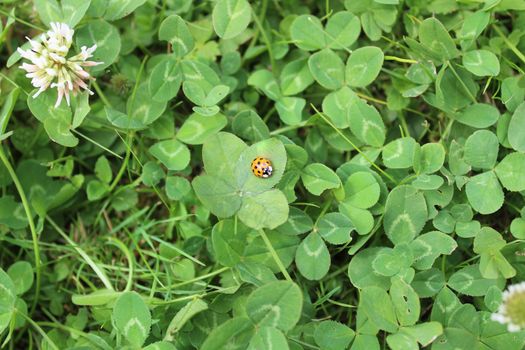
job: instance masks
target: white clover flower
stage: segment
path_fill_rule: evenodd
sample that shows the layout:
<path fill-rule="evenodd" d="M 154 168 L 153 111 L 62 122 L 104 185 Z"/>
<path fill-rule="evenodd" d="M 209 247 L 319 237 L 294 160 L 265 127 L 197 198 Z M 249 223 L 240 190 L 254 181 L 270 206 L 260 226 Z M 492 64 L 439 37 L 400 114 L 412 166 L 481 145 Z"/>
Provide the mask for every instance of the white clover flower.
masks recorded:
<path fill-rule="evenodd" d="M 48 88 L 57 88 L 58 94 L 55 108 L 59 106 L 64 96 L 68 105 L 70 104 L 70 93 L 76 95 L 82 88 L 92 95 L 93 93 L 88 87 L 86 81 L 93 79 L 84 67 L 95 66 L 103 62 L 88 61 L 97 47 L 96 44 L 89 48 L 83 46 L 80 53 L 71 57 L 67 57 L 71 46 L 74 32 L 67 24 L 61 23 L 50 23 L 52 29 L 41 35 L 39 42 L 26 37 L 30 43 L 32 49 L 24 50 L 18 47 L 18 51 L 22 57 L 32 62 L 32 64 L 24 63 L 19 67 L 27 72 L 26 77 L 31 78 L 31 82 L 33 86 L 39 89 L 32 97 L 35 98 Z"/>
<path fill-rule="evenodd" d="M 509 332 L 516 332 L 525 329 L 525 281 L 517 284 L 509 286 L 506 291 L 503 292 L 503 300 L 497 312 L 491 315 L 491 319 L 502 324 L 506 324 Z"/>

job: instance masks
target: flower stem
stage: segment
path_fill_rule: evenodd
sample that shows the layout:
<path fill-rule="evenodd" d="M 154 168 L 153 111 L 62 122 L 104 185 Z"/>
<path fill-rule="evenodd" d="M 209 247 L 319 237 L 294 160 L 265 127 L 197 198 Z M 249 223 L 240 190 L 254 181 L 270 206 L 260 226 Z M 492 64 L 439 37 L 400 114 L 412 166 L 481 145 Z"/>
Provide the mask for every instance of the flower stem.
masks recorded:
<path fill-rule="evenodd" d="M 36 280 L 34 298 L 30 313 L 32 314 L 36 307 L 40 295 L 41 275 L 41 267 L 40 254 L 38 242 L 38 236 L 31 211 L 31 209 L 23 188 L 17 175 L 5 154 L 3 147 L 0 145 L 0 159 L 4 165 L 12 179 L 18 192 L 28 221 L 32 239 L 35 258 Z"/>
<path fill-rule="evenodd" d="M 3 10 L 4 9 L 0 9 L 0 14 L 2 14 L 8 17 L 10 17 L 14 19 L 16 21 L 27 26 L 40 31 L 45 33 L 46 29 L 35 25 L 31 23 L 21 19 L 15 16 L 15 15 Z"/>

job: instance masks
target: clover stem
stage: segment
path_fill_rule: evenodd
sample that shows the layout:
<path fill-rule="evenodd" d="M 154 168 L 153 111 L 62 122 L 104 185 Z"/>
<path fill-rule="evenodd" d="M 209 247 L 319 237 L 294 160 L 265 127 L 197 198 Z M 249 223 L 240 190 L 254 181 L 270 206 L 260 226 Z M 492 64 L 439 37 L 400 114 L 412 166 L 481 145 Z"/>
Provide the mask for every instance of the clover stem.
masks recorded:
<path fill-rule="evenodd" d="M 462 79 L 457 72 L 450 61 L 449 63 L 448 61 L 447 65 L 451 70 L 453 74 L 459 82 L 462 87 L 472 101 L 473 103 L 477 103 L 477 101 L 476 99 Z"/>
<path fill-rule="evenodd" d="M 389 179 L 393 184 L 397 185 L 396 180 L 377 165 L 364 153 L 345 135 L 341 131 L 325 116 L 312 104 L 310 105 L 320 117 L 330 126 L 346 141 L 373 167 L 378 171 L 385 177 Z"/>
<path fill-rule="evenodd" d="M 256 24 L 261 34 L 263 40 L 267 49 L 270 61 L 271 69 L 272 67 L 272 72 L 274 75 L 276 74 L 275 69 L 276 68 L 275 61 L 273 54 L 273 49 L 272 49 L 270 41 L 264 29 L 263 24 L 260 19 L 256 16 L 253 16 L 254 21 Z"/>
<path fill-rule="evenodd" d="M 47 31 L 43 28 L 39 26 L 37 26 L 27 21 L 21 19 L 13 14 L 10 13 L 2 9 L 0 9 L 0 14 L 2 14 L 8 17 L 12 18 L 16 21 L 29 27 L 40 31 L 43 32 Z"/>
<path fill-rule="evenodd" d="M 387 60 L 395 61 L 403 63 L 410 63 L 414 64 L 419 62 L 418 61 L 410 59 L 402 58 L 395 56 L 391 56 L 388 55 L 384 56 L 384 59 Z"/>
<path fill-rule="evenodd" d="M 107 98 L 104 93 L 101 89 L 99 85 L 96 81 L 97 80 L 93 80 L 92 84 L 99 97 L 102 101 L 103 103 L 106 107 L 113 108 L 112 104 L 110 102 Z"/>
<path fill-rule="evenodd" d="M 20 312 L 16 309 L 15 308 L 15 312 L 23 318 L 37 330 L 40 334 L 46 341 L 48 343 L 49 347 L 55 350 L 59 350 L 58 346 L 57 346 L 53 341 L 39 325 L 29 317 L 22 312 Z"/>
<path fill-rule="evenodd" d="M 33 247 L 35 258 L 36 281 L 34 298 L 30 313 L 32 314 L 36 307 L 40 295 L 41 275 L 41 267 L 40 254 L 38 242 L 38 236 L 31 211 L 31 209 L 23 188 L 17 175 L 5 154 L 2 146 L 0 146 L 0 159 L 4 165 L 12 179 L 18 192 L 28 221 L 33 243 Z"/>
<path fill-rule="evenodd" d="M 287 281 L 292 282 L 293 282 L 292 278 L 291 278 L 286 269 L 280 258 L 274 248 L 263 229 L 260 229 L 259 232 L 275 262 L 284 276 Z"/>
<path fill-rule="evenodd" d="M 525 55 L 519 51 L 517 47 L 513 44 L 497 26 L 494 25 L 492 26 L 497 33 L 503 40 L 509 49 L 514 52 L 514 53 L 521 61 L 525 63 Z"/>

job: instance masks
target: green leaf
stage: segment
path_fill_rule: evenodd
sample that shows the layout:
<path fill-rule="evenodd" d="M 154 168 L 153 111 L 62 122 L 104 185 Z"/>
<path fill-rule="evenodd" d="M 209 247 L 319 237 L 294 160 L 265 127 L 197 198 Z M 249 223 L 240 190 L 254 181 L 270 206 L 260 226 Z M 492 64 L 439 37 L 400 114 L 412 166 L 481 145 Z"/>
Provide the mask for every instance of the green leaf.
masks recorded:
<path fill-rule="evenodd" d="M 228 86 L 224 85 L 215 85 L 210 91 L 206 97 L 203 105 L 207 107 L 212 107 L 219 103 L 221 100 L 225 98 L 228 93 L 229 93 L 230 89 Z"/>
<path fill-rule="evenodd" d="M 430 297 L 434 296 L 442 290 L 446 283 L 444 274 L 439 270 L 435 268 L 431 268 L 420 272 L 416 273 L 413 280 L 412 279 L 411 285 L 421 298 Z"/>
<path fill-rule="evenodd" d="M 105 183 L 107 183 L 111 182 L 112 176 L 112 172 L 110 164 L 108 160 L 105 156 L 100 156 L 97 160 L 96 164 L 95 165 L 95 173 L 98 178 Z"/>
<path fill-rule="evenodd" d="M 194 40 L 183 18 L 177 15 L 171 15 L 163 20 L 159 28 L 159 39 L 170 42 L 174 53 L 179 58 L 184 56 L 192 50 L 194 45 Z"/>
<path fill-rule="evenodd" d="M 289 348 L 286 337 L 284 335 L 281 331 L 273 327 L 263 327 L 257 329 L 256 332 L 252 338 L 248 347 L 247 350 L 272 349 L 276 349 L 289 350 Z"/>
<path fill-rule="evenodd" d="M 319 323 L 315 329 L 314 333 L 314 337 L 315 341 L 322 349 L 331 350 L 343 350 L 348 348 L 348 346 L 355 336 L 355 332 L 350 328 L 338 322 L 330 320 L 326 320 Z"/>
<path fill-rule="evenodd" d="M 414 162 L 414 170 L 419 174 L 431 174 L 436 172 L 440 170 L 444 163 L 445 157 L 445 150 L 442 144 L 438 143 L 427 143 L 422 146 L 418 149 L 416 151 Z"/>
<path fill-rule="evenodd" d="M 251 8 L 249 3 L 245 0 L 220 0 L 215 4 L 212 15 L 213 26 L 217 35 L 223 39 L 229 39 L 235 37 L 243 32 L 247 27 L 251 20 Z"/>
<path fill-rule="evenodd" d="M 385 165 L 389 168 L 394 169 L 399 169 L 408 168 L 413 165 L 415 149 L 417 145 L 416 141 L 410 137 L 402 137 L 404 138 L 399 138 L 389 143 L 383 148 L 382 155 L 383 161 Z"/>
<path fill-rule="evenodd" d="M 86 189 L 86 193 L 89 201 L 95 201 L 100 199 L 104 197 L 108 191 L 109 190 L 109 186 L 105 183 L 102 182 L 98 180 L 91 180 L 88 184 Z"/>
<path fill-rule="evenodd" d="M 521 218 L 514 218 L 511 223 L 510 227 L 510 231 L 514 237 L 520 239 L 524 239 L 525 237 L 525 219 Z"/>
<path fill-rule="evenodd" d="M 256 112 L 250 110 L 239 112 L 234 118 L 232 124 L 232 128 L 234 133 L 242 137 L 251 141 L 261 141 L 270 137 L 270 133 L 268 127 Z"/>
<path fill-rule="evenodd" d="M 2 268 L 0 268 L 0 335 L 8 327 L 11 320 L 15 311 L 16 295 L 16 290 L 15 286 L 13 282 L 7 273 L 6 274 Z"/>
<path fill-rule="evenodd" d="M 178 176 L 167 176 L 166 181 L 165 188 L 168 198 L 172 200 L 177 201 L 181 199 L 191 191 L 191 187 L 190 183 L 186 178 Z"/>
<path fill-rule="evenodd" d="M 417 323 L 420 316 L 420 310 L 421 312 L 419 297 L 412 287 L 399 277 L 394 277 L 392 280 L 392 285 L 389 292 L 395 311 L 398 321 L 401 326 L 411 326 Z"/>
<path fill-rule="evenodd" d="M 183 74 L 183 79 L 185 83 L 191 82 L 197 84 L 202 90 L 205 96 L 210 92 L 212 88 L 220 84 L 219 78 L 217 74 L 210 66 L 203 63 L 197 60 L 191 59 L 185 59 L 181 61 L 181 66 Z M 184 84 L 183 87 L 184 90 Z"/>
<path fill-rule="evenodd" d="M 350 12 L 346 11 L 340 11 L 329 17 L 326 26 L 326 39 L 329 48 L 336 50 L 341 50 L 349 47 L 356 41 L 359 36 L 361 28 L 359 18 Z"/>
<path fill-rule="evenodd" d="M 305 57 L 300 59 L 294 60 L 286 64 L 281 72 L 280 77 L 280 88 L 284 96 L 294 95 L 299 93 L 303 91 L 314 82 L 314 78 L 310 72 L 308 65 L 308 61 Z"/>
<path fill-rule="evenodd" d="M 213 226 L 211 239 L 212 237 L 213 248 L 217 261 L 225 266 L 233 267 L 234 266 L 241 261 L 242 256 L 247 243 L 246 241 L 247 235 L 252 230 L 242 224 L 238 224 L 236 225 L 234 220 L 229 219 L 220 221 Z"/>
<path fill-rule="evenodd" d="M 95 44 L 97 45 L 97 49 L 93 52 L 93 56 L 90 60 L 103 63 L 93 67 L 89 70 L 93 73 L 103 71 L 108 67 L 114 62 L 115 62 L 121 49 L 121 39 L 117 28 L 109 23 L 101 19 L 96 19 L 90 21 L 81 27 L 76 31 L 75 40 L 77 47 L 85 46 L 90 47 Z M 116 4 L 117 0 L 111 3 Z"/>
<path fill-rule="evenodd" d="M 464 111 L 460 113 L 456 116 L 456 120 L 463 124 L 476 128 L 487 128 L 491 126 L 497 122 L 500 117 L 500 114 L 497 108 L 491 105 L 487 104 L 480 103 L 476 103 L 467 107 Z"/>
<path fill-rule="evenodd" d="M 520 82 L 522 81 L 522 77 L 518 76 L 511 76 L 513 77 L 508 77 L 503 80 L 501 88 L 501 96 L 505 105 L 509 112 L 514 112 L 518 106 L 522 103 L 525 97 L 525 90 Z"/>
<path fill-rule="evenodd" d="M 258 287 L 270 282 L 276 281 L 277 280 L 274 274 L 271 269 L 264 265 L 252 262 L 247 262 L 245 263 L 241 263 L 236 266 L 239 272 L 241 280 L 248 283 L 252 284 Z"/>
<path fill-rule="evenodd" d="M 203 116 L 197 113 L 193 113 L 185 120 L 183 125 L 180 128 L 176 135 L 177 139 L 187 144 L 195 145 L 198 144 L 203 144 L 209 136 L 217 133 L 227 125 L 227 118 L 220 113 L 212 116 Z"/>
<path fill-rule="evenodd" d="M 177 349 L 172 343 L 163 341 L 158 342 L 152 343 L 147 346 L 142 349 L 144 350 L 177 350 Z"/>
<path fill-rule="evenodd" d="M 399 274 L 402 270 L 407 268 L 412 264 L 413 258 L 406 244 L 400 244 L 393 249 L 387 248 L 380 252 L 372 262 L 372 267 L 374 272 L 381 275 L 391 277 Z"/>
<path fill-rule="evenodd" d="M 492 169 L 496 163 L 499 149 L 499 142 L 497 137 L 493 132 L 486 130 L 478 130 L 468 137 L 465 143 L 464 154 L 464 158 L 465 162 L 475 168 L 488 169 Z"/>
<path fill-rule="evenodd" d="M 503 204 L 504 200 L 504 194 L 494 172 L 489 171 L 470 178 L 466 185 L 466 194 L 469 202 L 475 210 L 484 215 L 493 213 L 499 210 Z"/>
<path fill-rule="evenodd" d="M 91 0 L 62 0 L 61 3 L 63 18 L 62 22 L 66 23 L 72 28 L 76 26 L 83 18 L 91 3 Z"/>
<path fill-rule="evenodd" d="M 246 349 L 254 331 L 254 326 L 247 317 L 236 317 L 231 319 L 230 319 L 212 330 L 200 348 L 202 350 L 214 350 L 227 347 L 233 350 L 237 350 Z"/>
<path fill-rule="evenodd" d="M 260 234 L 247 244 L 244 254 L 245 261 L 265 266 L 269 268 L 275 273 L 279 272 L 280 270 L 279 266 L 275 263 L 275 258 L 269 251 L 267 246 Z M 297 247 L 299 243 L 299 239 L 295 236 L 283 235 L 280 233 L 273 231 L 266 232 L 267 237 L 285 268 L 289 266 L 293 261 Z"/>
<path fill-rule="evenodd" d="M 402 185 L 395 188 L 389 193 L 385 206 L 385 210 L 383 226 L 388 237 L 394 244 L 405 243 L 411 242 L 422 230 L 427 220 L 427 206 L 423 194 L 412 187 L 406 185 Z"/>
<path fill-rule="evenodd" d="M 123 17 L 127 16 L 140 6 L 144 4 L 147 0 L 113 0 L 108 3 L 104 16 L 105 19 L 112 21 L 123 18 Z"/>
<path fill-rule="evenodd" d="M 242 205 L 238 213 L 239 218 L 246 226 L 256 229 L 267 228 L 274 229 L 287 221 L 289 211 L 287 199 L 282 192 L 276 189 L 274 189 L 251 196 L 245 197 L 242 202 Z"/>
<path fill-rule="evenodd" d="M 201 299 L 194 299 L 189 302 L 183 307 L 178 311 L 171 321 L 166 331 L 164 338 L 165 341 L 174 341 L 174 335 L 181 330 L 184 325 L 196 315 L 201 312 L 208 309 L 208 304 Z"/>
<path fill-rule="evenodd" d="M 33 90 L 27 100 L 28 107 L 35 117 L 44 124 L 44 127 L 49 137 L 54 141 L 66 147 L 73 147 L 78 144 L 78 140 L 71 132 L 71 125 L 72 113 L 70 107 L 63 103 L 61 103 L 58 107 L 54 108 L 57 96 L 57 91 L 54 89 L 42 92 L 36 99 L 32 97 L 37 90 Z"/>
<path fill-rule="evenodd" d="M 15 202 L 12 196 L 6 195 L 0 197 L 0 224 L 2 224 L 13 229 L 21 229 L 25 228 L 28 224 L 27 217 L 25 214 L 23 207 L 20 203 Z"/>
<path fill-rule="evenodd" d="M 426 270 L 431 268 L 438 257 L 443 254 L 450 255 L 457 247 L 456 241 L 450 236 L 438 231 L 433 231 L 426 233 L 419 236 L 409 244 L 414 256 L 414 267 L 420 270 Z"/>
<path fill-rule="evenodd" d="M 376 204 L 379 199 L 380 193 L 380 188 L 378 182 L 372 174 L 368 172 L 356 172 L 347 179 L 344 186 L 345 194 L 345 202 L 353 206 L 364 209 L 367 209 Z"/>
<path fill-rule="evenodd" d="M 498 287 L 493 286 L 488 289 L 487 293 L 484 297 L 484 303 L 490 311 L 495 312 L 496 312 L 502 302 L 502 291 L 497 288 Z"/>
<path fill-rule="evenodd" d="M 516 152 L 514 152 L 507 155 L 501 161 L 495 168 L 495 172 L 497 176 L 501 183 L 507 190 L 516 192 L 525 190 L 525 154 Z"/>
<path fill-rule="evenodd" d="M 149 309 L 140 296 L 140 295 L 135 292 L 125 292 L 118 298 L 113 308 L 112 319 L 117 329 L 128 343 L 136 347 L 140 347 L 149 335 L 151 324 L 151 315 Z"/>
<path fill-rule="evenodd" d="M 9 121 L 16 103 L 20 92 L 20 88 L 15 88 L 10 92 L 6 98 L 0 111 L 0 138 L 5 134 L 7 127 Z"/>
<path fill-rule="evenodd" d="M 525 132 L 525 102 L 522 102 L 516 109 L 513 114 L 510 121 L 508 128 L 508 140 L 513 149 L 520 152 L 525 152 L 525 139 L 523 136 Z"/>
<path fill-rule="evenodd" d="M 15 291 L 17 295 L 21 295 L 28 291 L 31 287 L 33 283 L 34 277 L 33 267 L 29 262 L 25 261 L 17 261 L 8 268 L 7 273 L 11 279 L 15 287 Z"/>
<path fill-rule="evenodd" d="M 156 65 L 150 74 L 148 84 L 149 93 L 153 99 L 158 102 L 166 102 L 177 96 L 182 82 L 182 74 L 179 62 L 171 57 L 169 57 Z"/>
<path fill-rule="evenodd" d="M 335 90 L 341 88 L 344 83 L 344 64 L 340 57 L 330 49 L 325 49 L 311 55 L 307 62 L 311 73 L 315 80 L 322 86 L 330 90 Z"/>
<path fill-rule="evenodd" d="M 501 274 L 504 278 L 510 278 L 516 276 L 516 271 L 499 251 L 505 247 L 507 243 L 497 231 L 489 227 L 483 227 L 474 239 L 474 252 L 480 254 L 480 261 L 479 265 L 481 274 L 484 278 L 495 279 Z"/>
<path fill-rule="evenodd" d="M 255 324 L 259 327 L 263 327 L 268 326 L 275 327 L 283 331 L 291 330 L 295 326 L 299 320 L 301 313 L 303 298 L 300 288 L 294 283 L 286 281 L 275 281 L 258 288 L 248 296 L 246 303 L 246 313 Z"/>
<path fill-rule="evenodd" d="M 133 188 L 125 188 L 114 195 L 111 200 L 111 204 L 114 209 L 118 212 L 125 211 L 135 207 L 138 202 L 138 195 Z M 188 181 L 188 189 L 191 188 Z"/>
<path fill-rule="evenodd" d="M 155 144 L 149 148 L 149 152 L 164 165 L 170 170 L 181 170 L 187 167 L 189 163 L 190 159 L 190 153 L 188 147 L 176 140 L 164 140 L 166 141 L 161 141 Z"/>
<path fill-rule="evenodd" d="M 199 200 L 215 215 L 219 217 L 228 217 L 236 213 L 241 206 L 241 198 L 238 196 L 237 189 L 220 178 L 209 175 L 202 175 L 197 177 L 192 181 L 192 185 Z"/>
<path fill-rule="evenodd" d="M 100 289 L 93 292 L 85 295 L 75 294 L 72 295 L 72 301 L 75 305 L 84 306 L 96 306 L 105 305 L 119 297 L 123 293 L 112 290 L 106 289 Z"/>
<path fill-rule="evenodd" d="M 50 138 L 55 142 L 61 145 L 68 147 L 73 147 L 77 146 L 79 141 L 71 132 L 71 126 L 70 122 L 63 119 L 53 118 L 47 118 L 44 122 L 44 127 Z"/>
<path fill-rule="evenodd" d="M 300 15 L 293 21 L 290 27 L 290 35 L 295 45 L 303 50 L 310 51 L 319 50 L 327 46 L 326 39 L 327 39 L 321 22 L 318 18 L 312 15 Z"/>
<path fill-rule="evenodd" d="M 323 278 L 329 270 L 331 261 L 329 252 L 323 240 L 320 235 L 312 231 L 301 243 L 296 251 L 295 260 L 299 272 L 308 280 L 319 280 Z"/>
<path fill-rule="evenodd" d="M 369 105 L 364 101 L 358 98 L 350 107 L 348 111 L 348 123 L 353 134 L 362 141 L 371 146 L 380 147 L 384 145 L 386 134 L 386 129 L 380 114 L 373 106 Z"/>
<path fill-rule="evenodd" d="M 470 265 L 455 272 L 448 280 L 448 286 L 458 292 L 470 296 L 481 296 L 485 295 L 490 287 L 494 286 L 503 287 L 504 283 L 504 279 L 486 279 L 482 277 L 479 269 L 479 265 Z"/>
<path fill-rule="evenodd" d="M 477 37 L 481 34 L 488 24 L 490 19 L 490 11 L 478 11 L 466 17 L 460 30 L 459 35 L 462 40 L 461 43 L 463 50 L 465 50 L 471 47 Z"/>
<path fill-rule="evenodd" d="M 84 92 L 77 95 L 73 100 L 74 112 L 72 124 L 72 128 L 76 128 L 80 126 L 84 120 L 91 110 L 89 103 L 89 92 Z"/>
<path fill-rule="evenodd" d="M 341 89 L 330 93 L 323 98 L 322 107 L 323 111 L 331 120 L 336 127 L 342 129 L 346 128 L 350 125 L 349 121 L 352 116 L 350 109 L 352 105 L 358 101 L 358 97 L 351 89 L 344 85 Z M 361 128 L 355 127 L 356 131 L 361 130 Z M 355 118 L 360 122 L 363 118 Z"/>
<path fill-rule="evenodd" d="M 214 176 L 219 178 L 235 187 L 237 186 L 236 176 L 238 160 L 242 152 L 249 148 L 241 139 L 230 133 L 220 132 L 211 136 L 203 143 L 203 152 L 202 156 L 205 170 L 208 175 Z M 250 171 L 248 164 L 248 171 Z"/>
<path fill-rule="evenodd" d="M 252 73 L 248 79 L 248 84 L 255 87 L 263 92 L 268 97 L 273 100 L 279 100 L 282 96 L 280 88 L 275 78 L 271 72 L 265 69 L 261 69 L 256 71 Z"/>
<path fill-rule="evenodd" d="M 441 59 L 441 61 L 449 60 L 456 57 L 459 53 L 453 40 L 444 26 L 438 19 L 432 17 L 424 20 L 419 27 L 419 38 L 421 43 L 435 55 Z"/>
<path fill-rule="evenodd" d="M 135 95 L 130 96 L 126 105 L 127 114 L 129 115 L 129 119 L 125 121 L 124 125 L 126 126 L 130 123 L 133 124 L 135 122 L 143 127 L 149 125 L 161 117 L 165 110 L 167 105 L 167 101 L 161 102 L 153 100 L 146 83 L 139 86 Z"/>
<path fill-rule="evenodd" d="M 142 121 L 138 120 L 131 119 L 128 115 L 119 111 L 108 107 L 104 107 L 105 114 L 108 121 L 113 125 L 119 128 L 130 130 L 136 130 L 144 128 L 145 126 Z"/>
<path fill-rule="evenodd" d="M 374 271 L 372 267 L 373 261 L 381 254 L 388 250 L 384 247 L 374 247 L 372 248 L 367 248 L 359 251 L 350 261 L 348 268 L 348 274 L 352 284 L 356 287 L 362 289 L 367 287 L 374 286 L 386 290 L 390 287 L 390 278 L 380 275 Z"/>
<path fill-rule="evenodd" d="M 143 165 L 142 172 L 142 181 L 145 185 L 150 186 L 155 186 L 166 176 L 161 166 L 157 162 L 153 161 L 149 161 Z M 107 189 L 108 187 L 106 184 L 105 188 Z"/>
<path fill-rule="evenodd" d="M 374 220 L 372 214 L 367 210 L 356 207 L 345 202 L 341 202 L 339 206 L 339 211 L 345 215 L 350 219 L 356 230 L 359 235 L 364 235 L 370 232 L 373 228 L 374 224 Z"/>
<path fill-rule="evenodd" d="M 472 73 L 477 76 L 497 76 L 500 71 L 500 64 L 498 59 L 496 55 L 490 51 L 486 50 L 475 50 L 465 53 L 462 57 L 462 61 L 463 65 L 466 69 Z"/>
<path fill-rule="evenodd" d="M 344 244 L 350 242 L 351 240 L 350 234 L 354 227 L 350 219 L 346 216 L 337 212 L 324 214 L 319 220 L 317 227 L 318 232 L 324 240 L 332 244 Z"/>
<path fill-rule="evenodd" d="M 311 231 L 313 227 L 313 223 L 311 218 L 303 211 L 299 209 L 294 207 L 290 207 L 289 216 L 287 222 L 280 226 L 275 229 L 275 231 L 286 235 L 299 235 Z"/>
<path fill-rule="evenodd" d="M 392 333 L 396 333 L 398 326 L 396 319 L 394 306 L 387 292 L 378 287 L 371 286 L 361 289 L 360 296 L 359 306 L 373 324 L 380 329 Z"/>
<path fill-rule="evenodd" d="M 341 186 L 341 181 L 334 171 L 323 164 L 319 163 L 313 163 L 304 168 L 301 177 L 304 185 L 309 192 L 315 195 L 321 195 L 325 190 L 330 189 L 336 188 Z"/>
<path fill-rule="evenodd" d="M 373 46 L 364 46 L 366 47 L 361 47 L 353 51 L 349 57 L 346 66 L 345 75 L 346 83 L 352 87 L 365 87 L 374 81 L 377 77 L 383 65 L 384 55 L 380 48 Z"/>
<path fill-rule="evenodd" d="M 285 124 L 291 125 L 295 125 L 299 124 L 302 120 L 302 112 L 306 104 L 306 100 L 302 98 L 292 97 L 283 97 L 279 99 L 275 105 L 280 118 Z"/>
<path fill-rule="evenodd" d="M 56 0 L 35 0 L 34 3 L 35 8 L 40 18 L 45 25 L 49 27 L 51 22 L 62 22 L 63 17 L 62 9 Z"/>

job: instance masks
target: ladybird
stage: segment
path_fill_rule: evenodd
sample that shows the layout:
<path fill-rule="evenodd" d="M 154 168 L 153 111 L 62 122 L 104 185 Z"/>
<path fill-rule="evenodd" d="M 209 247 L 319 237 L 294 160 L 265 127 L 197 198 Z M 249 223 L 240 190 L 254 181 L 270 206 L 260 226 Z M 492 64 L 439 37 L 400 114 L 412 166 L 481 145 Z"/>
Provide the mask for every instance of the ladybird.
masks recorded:
<path fill-rule="evenodd" d="M 272 174 L 273 169 L 270 160 L 267 159 L 262 157 L 257 157 L 252 161 L 251 166 L 252 171 L 254 175 L 258 177 L 267 178 L 271 176 Z"/>

